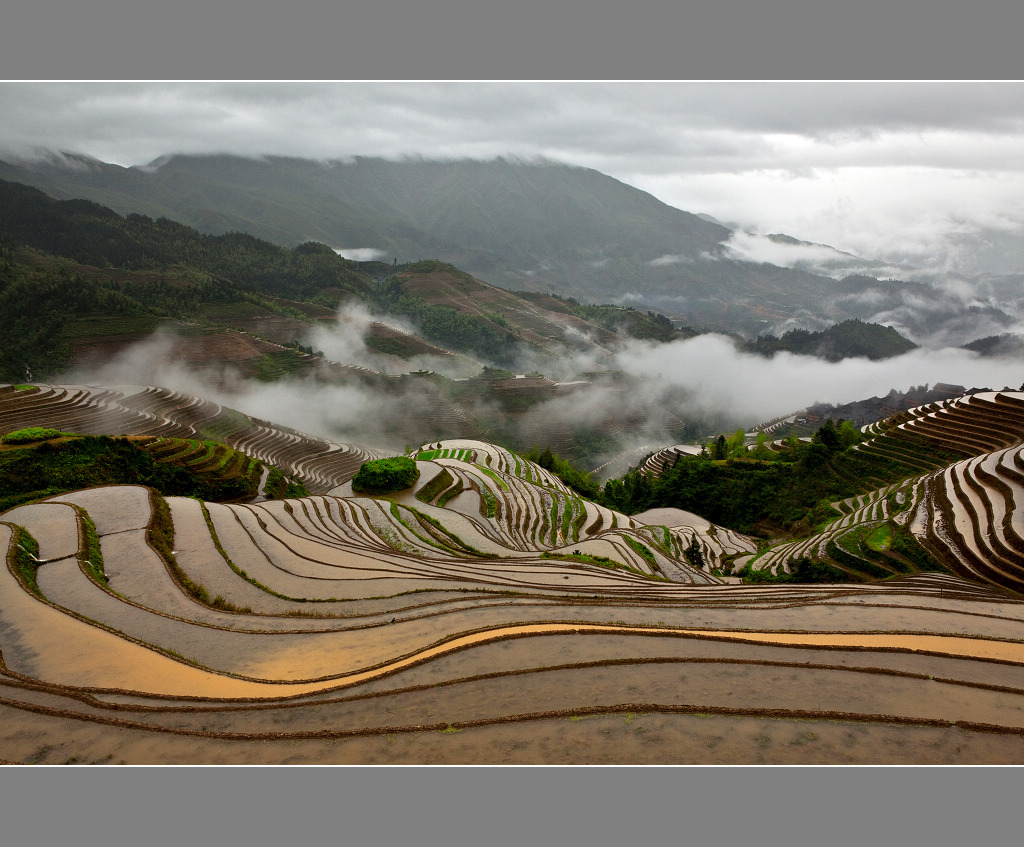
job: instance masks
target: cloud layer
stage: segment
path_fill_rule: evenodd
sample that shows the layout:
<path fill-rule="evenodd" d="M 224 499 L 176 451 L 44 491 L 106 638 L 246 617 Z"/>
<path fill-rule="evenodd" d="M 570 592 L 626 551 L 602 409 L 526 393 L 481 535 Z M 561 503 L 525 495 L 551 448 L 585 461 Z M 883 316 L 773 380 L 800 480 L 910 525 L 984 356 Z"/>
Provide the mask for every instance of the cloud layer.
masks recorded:
<path fill-rule="evenodd" d="M 739 352 L 729 338 L 711 334 L 664 344 L 632 340 L 612 355 L 567 357 L 556 362 L 523 361 L 522 370 L 537 367 L 562 380 L 597 367 L 617 371 L 617 379 L 597 381 L 532 407 L 523 417 L 510 421 L 485 394 L 460 401 L 477 420 L 503 421 L 500 426 L 522 449 L 556 442 L 568 431 L 594 427 L 616 432 L 616 444 L 591 457 L 590 466 L 597 466 L 621 451 L 643 445 L 643 453 L 679 440 L 671 434 L 680 421 L 693 425 L 703 437 L 743 428 L 820 403 L 843 404 L 918 385 L 944 382 L 982 388 L 1016 388 L 1024 378 L 1024 357 L 984 358 L 962 349 L 918 350 L 880 363 L 857 358 L 831 363 L 812 357 L 781 353 L 770 359 Z M 375 386 L 354 380 L 335 385 L 308 378 L 262 383 L 239 379 L 230 369 L 202 374 L 188 369 L 175 357 L 173 337 L 158 333 L 102 366 L 65 375 L 60 381 L 99 384 L 153 384 L 195 394 L 258 417 L 338 441 L 402 452 L 406 445 L 443 437 L 459 437 L 463 432 L 421 429 L 446 401 L 420 380 L 407 378 Z M 319 328 L 315 336 L 330 357 L 348 364 L 380 364 L 362 342 L 369 322 L 367 316 L 349 315 L 332 330 Z M 408 372 L 429 363 L 416 359 L 405 366 Z M 610 430 L 608 420 L 619 421 Z"/>
<path fill-rule="evenodd" d="M 272 154 L 328 159 L 363 156 L 450 158 L 543 157 L 597 169 L 649 192 L 671 205 L 735 222 L 754 233 L 782 232 L 872 259 L 965 271 L 951 238 L 990 230 L 1024 234 L 1024 83 L 978 83 L 598 83 L 412 82 L 272 83 L 13 83 L 0 84 L 0 149 L 19 151 L 56 147 L 124 165 L 142 165 L 164 154 L 226 152 L 254 156 Z"/>

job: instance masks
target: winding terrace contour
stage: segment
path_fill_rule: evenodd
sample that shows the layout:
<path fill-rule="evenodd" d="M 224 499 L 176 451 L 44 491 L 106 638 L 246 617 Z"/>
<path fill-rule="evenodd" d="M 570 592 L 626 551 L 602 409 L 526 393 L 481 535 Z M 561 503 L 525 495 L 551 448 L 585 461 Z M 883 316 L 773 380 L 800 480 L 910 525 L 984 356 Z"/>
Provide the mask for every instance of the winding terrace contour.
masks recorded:
<path fill-rule="evenodd" d="M 1020 595 L 966 574 L 916 574 L 866 585 L 728 585 L 712 573 L 728 557 L 756 554 L 753 541 L 675 509 L 630 517 L 583 500 L 545 470 L 499 447 L 478 441 L 437 441 L 413 451 L 421 473 L 413 488 L 383 497 L 351 491 L 356 460 L 341 470 L 335 454 L 375 455 L 336 444 L 304 457 L 289 444 L 321 445 L 316 439 L 267 425 L 263 456 L 284 456 L 320 489 L 310 498 L 242 504 L 215 504 L 159 495 L 139 485 L 88 489 L 9 510 L 0 516 L 0 655 L 0 757 L 7 761 L 280 762 L 1024 761 L 1024 607 Z M 30 424 L 88 431 L 128 431 L 127 425 L 178 432 L 218 412 L 191 398 L 95 388 L 39 391 L 32 414 L 9 395 L 0 406 L 4 432 Z M 970 522 L 945 526 L 985 560 L 984 537 L 1009 561 L 1020 513 L 1013 446 L 1005 446 L 931 483 L 973 493 Z M 174 550 L 161 550 L 153 531 L 169 516 Z M 709 568 L 693 568 L 683 554 L 696 538 Z M 851 504 L 850 514 L 874 515 L 884 498 Z M 952 503 L 948 495 L 920 495 L 916 503 Z M 999 532 L 967 531 L 998 518 Z M 916 504 L 907 519 L 929 524 Z M 99 545 L 102 574 L 88 554 Z M 993 559 L 988 567 L 1009 572 L 1011 565 Z"/>

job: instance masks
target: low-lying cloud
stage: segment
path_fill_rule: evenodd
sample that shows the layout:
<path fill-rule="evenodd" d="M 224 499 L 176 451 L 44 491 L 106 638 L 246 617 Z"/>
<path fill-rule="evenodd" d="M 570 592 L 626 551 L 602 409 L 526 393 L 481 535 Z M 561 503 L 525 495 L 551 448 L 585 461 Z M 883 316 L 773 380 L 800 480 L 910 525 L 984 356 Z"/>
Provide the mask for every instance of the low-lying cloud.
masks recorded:
<path fill-rule="evenodd" d="M 649 261 L 648 264 L 653 267 L 657 267 L 668 266 L 676 264 L 687 264 L 693 262 L 693 258 L 684 254 L 666 254 Z"/>
<path fill-rule="evenodd" d="M 382 260 L 387 255 L 386 251 L 376 248 L 371 247 L 355 248 L 342 248 L 334 247 L 333 251 L 343 258 L 355 261 L 367 261 Z"/>
<path fill-rule="evenodd" d="M 367 343 L 375 325 L 393 330 L 404 335 L 416 335 L 416 326 L 394 315 L 383 316 L 374 314 L 360 304 L 349 302 L 338 307 L 336 320 L 330 323 L 321 322 L 310 327 L 301 342 L 333 362 L 357 366 L 389 375 L 398 375 L 415 371 L 430 370 L 452 378 L 459 378 L 476 374 L 480 369 L 478 364 L 465 356 L 424 353 L 407 359 L 374 351 Z"/>
<path fill-rule="evenodd" d="M 726 257 L 734 260 L 756 263 L 764 263 L 801 270 L 838 279 L 851 275 L 865 274 L 880 277 L 905 276 L 909 269 L 864 258 L 840 251 L 828 245 L 803 242 L 736 230 L 722 246 Z"/>
<path fill-rule="evenodd" d="M 261 419 L 323 437 L 363 446 L 399 449 L 398 440 L 385 434 L 379 424 L 380 420 L 404 415 L 409 407 L 409 398 L 400 393 L 391 394 L 378 392 L 355 381 L 341 385 L 325 385 L 310 379 L 266 383 L 244 378 L 231 364 L 199 371 L 186 365 L 178 352 L 181 339 L 170 332 L 158 331 L 149 338 L 126 349 L 101 366 L 77 369 L 62 377 L 62 382 L 107 385 L 152 385 L 192 394 Z"/>
<path fill-rule="evenodd" d="M 616 367 L 643 381 L 645 396 L 656 401 L 673 389 L 685 391 L 686 408 L 671 409 L 679 414 L 727 415 L 748 426 L 819 402 L 839 404 L 887 394 L 892 387 L 903 391 L 914 385 L 939 382 L 997 388 L 1019 386 L 1024 375 L 1024 360 L 985 359 L 972 352 L 958 349 L 917 350 L 883 362 L 849 358 L 835 364 L 813 357 L 780 352 L 770 359 L 738 351 L 730 339 L 714 334 L 658 345 L 635 341 L 613 359 Z"/>
<path fill-rule="evenodd" d="M 563 389 L 523 414 L 509 417 L 485 394 L 459 402 L 475 420 L 496 422 L 518 449 L 557 443 L 568 432 L 598 427 L 607 436 L 602 449 L 591 453 L 587 465 L 595 467 L 623 450 L 665 446 L 677 442 L 680 422 L 690 424 L 690 432 L 702 436 L 743 428 L 820 403 L 843 404 L 923 384 L 952 383 L 971 388 L 1016 388 L 1024 378 L 1024 357 L 985 358 L 963 349 L 917 350 L 889 360 L 847 359 L 834 364 L 809 356 L 780 353 L 770 359 L 738 350 L 731 338 L 710 334 L 668 343 L 629 340 L 614 352 L 581 352 L 552 360 L 531 354 L 517 365 L 521 372 L 538 371 L 563 382 L 588 372 L 610 371 L 609 378 L 583 378 L 588 384 Z M 169 333 L 158 333 L 99 367 L 67 374 L 61 382 L 157 385 L 201 396 L 250 415 L 341 442 L 401 451 L 408 445 L 439 438 L 465 436 L 466 426 L 430 379 L 381 377 L 367 382 L 355 377 L 341 383 L 310 376 L 265 383 L 244 379 L 228 364 L 199 372 L 187 366 L 177 352 L 181 339 Z M 373 355 L 361 340 L 373 316 L 350 310 L 336 328 L 313 330 L 330 358 L 349 364 L 371 363 Z"/>

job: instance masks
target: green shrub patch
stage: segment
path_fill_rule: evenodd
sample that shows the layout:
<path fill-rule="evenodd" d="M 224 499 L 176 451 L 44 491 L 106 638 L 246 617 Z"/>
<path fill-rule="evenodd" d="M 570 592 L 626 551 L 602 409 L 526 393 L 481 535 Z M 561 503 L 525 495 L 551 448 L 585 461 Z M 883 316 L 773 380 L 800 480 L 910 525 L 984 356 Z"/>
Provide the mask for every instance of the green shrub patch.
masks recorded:
<path fill-rule="evenodd" d="M 0 440 L 3 444 L 16 445 L 32 443 L 72 435 L 55 429 L 38 427 L 32 427 L 15 431 L 3 436 Z"/>
<path fill-rule="evenodd" d="M 9 551 L 9 560 L 14 566 L 16 572 L 30 591 L 39 596 L 43 596 L 36 580 L 38 565 L 39 545 L 25 527 L 10 524 L 14 533 Z"/>
<path fill-rule="evenodd" d="M 409 488 L 418 478 L 420 473 L 415 461 L 407 456 L 397 456 L 386 459 L 373 460 L 363 463 L 359 471 L 352 480 L 353 491 L 375 494 L 384 494 Z"/>

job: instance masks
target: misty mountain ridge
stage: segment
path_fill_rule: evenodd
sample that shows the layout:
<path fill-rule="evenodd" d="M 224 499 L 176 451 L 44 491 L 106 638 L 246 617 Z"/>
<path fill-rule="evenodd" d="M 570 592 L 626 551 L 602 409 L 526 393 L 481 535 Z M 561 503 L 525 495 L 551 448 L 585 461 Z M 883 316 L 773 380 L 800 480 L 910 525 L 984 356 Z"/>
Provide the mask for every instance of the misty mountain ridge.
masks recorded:
<path fill-rule="evenodd" d="M 586 305 L 548 295 L 510 292 L 481 281 L 453 266 L 432 259 L 404 265 L 345 260 L 324 244 L 308 242 L 290 250 L 244 234 L 210 236 L 169 220 L 116 212 L 87 200 L 55 200 L 30 186 L 0 181 L 0 301 L 5 313 L 0 373 L 13 380 L 22 369 L 46 374 L 100 345 L 135 340 L 152 333 L 162 318 L 253 332 L 265 341 L 299 350 L 308 345 L 332 351 L 336 361 L 387 372 L 416 370 L 418 357 L 443 358 L 446 372 L 484 363 L 551 368 L 561 359 L 583 356 L 590 365 L 633 338 L 664 341 L 696 335 L 695 331 L 675 329 L 667 317 L 623 307 Z M 277 354 L 257 344 L 253 351 Z M 439 367 L 421 360 L 418 367 Z"/>
<path fill-rule="evenodd" d="M 915 342 L 928 346 L 960 345 L 983 335 L 1004 333 L 1018 322 L 1019 277 L 989 275 L 967 284 L 936 279 L 934 284 L 908 270 L 779 233 L 762 237 L 723 225 L 708 216 L 687 213 L 597 171 L 557 163 L 503 159 L 488 161 L 391 161 L 369 158 L 324 162 L 282 157 L 164 156 L 142 167 L 121 167 L 79 155 L 53 153 L 30 162 L 0 162 L 0 177 L 33 185 L 59 198 L 86 197 L 124 214 L 137 213 L 180 221 L 209 234 L 244 232 L 288 247 L 315 240 L 347 253 L 405 263 L 433 257 L 501 288 L 556 294 L 586 302 L 611 302 L 663 313 L 676 322 L 753 338 L 766 332 L 779 335 L 793 328 L 815 331 L 852 319 L 891 326 Z"/>
<path fill-rule="evenodd" d="M 1006 333 L 977 339 L 961 346 L 965 349 L 973 351 L 985 357 L 1006 357 L 1019 358 L 1024 357 L 1024 336 L 1013 333 Z"/>
<path fill-rule="evenodd" d="M 686 323 L 753 336 L 766 330 L 780 332 L 795 325 L 811 330 L 852 318 L 878 322 L 870 304 L 835 299 L 835 280 L 809 267 L 785 267 L 736 250 L 737 232 L 714 221 L 666 205 L 649 194 L 593 170 L 550 162 L 494 161 L 388 161 L 363 157 L 344 162 L 323 162 L 281 157 L 250 159 L 234 156 L 165 156 L 144 167 L 120 167 L 84 157 L 55 155 L 29 163 L 0 163 L 0 177 L 26 183 L 60 198 L 85 197 L 120 212 L 171 218 L 212 234 L 240 231 L 287 246 L 315 240 L 342 250 L 375 250 L 383 261 L 411 262 L 426 258 L 441 259 L 501 288 L 553 293 L 590 302 L 613 302 L 656 310 Z M 824 246 L 812 246 L 861 270 L 878 266 Z M 806 250 L 807 243 L 781 235 L 787 243 L 773 246 Z"/>
<path fill-rule="evenodd" d="M 864 375 L 868 394 L 882 389 L 867 361 L 898 354 L 913 346 L 891 329 L 853 321 L 821 334 L 800 330 L 776 340 L 779 349 L 803 355 L 765 358 L 744 353 L 739 338 L 678 328 L 665 315 L 612 305 L 596 306 L 546 293 L 506 291 L 436 259 L 400 265 L 345 260 L 323 243 L 307 242 L 291 250 L 244 234 L 209 236 L 171 220 L 119 214 L 90 200 L 55 200 L 28 186 L 0 181 L 0 308 L 6 319 L 0 330 L 0 380 L 32 382 L 77 366 L 75 381 L 90 382 L 81 369 L 111 366 L 105 378 L 118 382 L 177 382 L 178 386 L 210 385 L 263 397 L 249 382 L 274 383 L 273 392 L 295 391 L 295 426 L 307 427 L 322 414 L 321 433 L 329 437 L 389 425 L 387 436 L 396 445 L 415 435 L 476 437 L 483 433 L 523 449 L 546 445 L 566 456 L 598 460 L 635 443 L 670 443 L 753 422 L 816 400 L 858 396 L 862 389 L 850 386 L 838 395 L 824 359 L 857 357 L 866 360 L 846 372 L 846 379 Z M 354 419 L 329 399 L 343 396 L 347 409 L 387 402 L 391 414 Z M 309 397 L 323 395 L 323 409 L 312 411 Z M 721 377 L 708 386 L 701 374 L 710 369 Z M 480 379 L 485 362 L 500 369 Z"/>
<path fill-rule="evenodd" d="M 854 319 L 833 326 L 820 332 L 811 332 L 799 329 L 790 330 L 780 338 L 769 334 L 763 335 L 747 346 L 750 350 L 769 357 L 779 352 L 816 356 L 832 362 L 859 357 L 875 360 L 892 358 L 914 350 L 918 346 L 890 327 L 867 323 Z"/>

